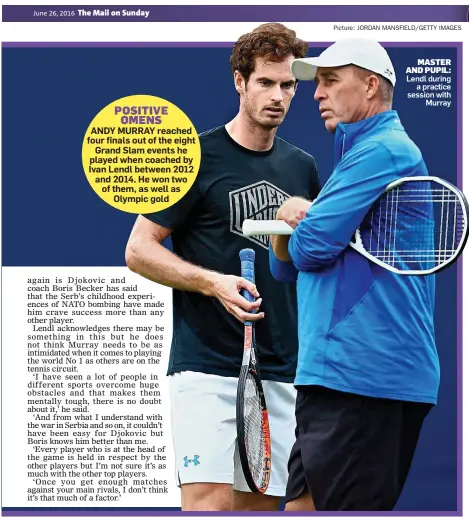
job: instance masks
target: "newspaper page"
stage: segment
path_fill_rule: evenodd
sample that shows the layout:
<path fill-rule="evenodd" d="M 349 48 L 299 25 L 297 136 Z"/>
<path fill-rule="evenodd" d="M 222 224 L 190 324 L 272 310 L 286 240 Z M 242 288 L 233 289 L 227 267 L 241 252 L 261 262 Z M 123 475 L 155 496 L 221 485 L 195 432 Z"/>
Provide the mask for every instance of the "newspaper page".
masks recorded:
<path fill-rule="evenodd" d="M 229 61 L 236 40 L 265 22 L 281 22 L 309 44 L 307 56 L 316 57 L 332 44 L 344 38 L 367 38 L 381 43 L 393 63 L 396 79 L 392 105 L 410 138 L 421 151 L 430 174 L 464 190 L 463 164 L 466 67 L 467 7 L 461 5 L 413 6 L 161 5 L 2 5 L 2 423 L 2 519 L 21 516 L 28 519 L 97 520 L 169 519 L 185 516 L 212 516 L 211 511 L 182 512 L 174 447 L 168 367 L 172 355 L 173 323 L 173 289 L 129 269 L 126 248 L 137 216 L 168 210 L 190 194 L 204 160 L 199 135 L 231 121 L 240 108 Z M 298 516 L 336 517 L 342 523 L 360 519 L 359 515 L 412 517 L 438 516 L 441 521 L 462 515 L 462 437 L 463 267 L 461 259 L 436 276 L 435 333 L 441 372 L 438 402 L 425 421 L 406 484 L 391 512 L 298 512 Z M 278 137 L 314 156 L 323 187 L 334 169 L 334 141 L 319 113 L 314 82 L 300 81 L 286 118 L 277 131 Z M 246 216 L 264 217 L 276 197 L 253 192 L 237 198 Z M 199 469 L 204 458 L 196 454 L 183 457 L 185 473 Z M 252 514 L 246 511 L 219 511 L 217 516 L 240 520 Z M 228 230 L 238 237 L 243 234 L 235 216 L 226 219 Z M 283 499 L 277 512 L 256 512 L 264 519 L 285 517 Z M 162 245 L 174 251 L 171 236 Z M 246 248 L 253 247 L 252 239 L 245 238 Z"/>

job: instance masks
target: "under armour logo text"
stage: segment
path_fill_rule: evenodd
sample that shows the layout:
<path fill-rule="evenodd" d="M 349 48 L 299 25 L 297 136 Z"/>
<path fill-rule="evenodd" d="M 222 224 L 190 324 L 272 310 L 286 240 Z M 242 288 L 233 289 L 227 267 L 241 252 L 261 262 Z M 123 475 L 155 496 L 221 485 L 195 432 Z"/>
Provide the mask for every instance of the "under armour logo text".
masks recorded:
<path fill-rule="evenodd" d="M 245 219 L 264 220 L 271 220 L 276 218 L 276 212 L 283 202 L 291 196 L 271 183 L 264 180 L 251 185 L 240 188 L 230 192 L 230 231 L 238 235 L 243 236 L 242 229 L 242 225 Z M 269 235 L 251 236 L 248 240 L 268 249 L 269 245 Z"/>
<path fill-rule="evenodd" d="M 188 456 L 185 456 L 184 459 L 184 467 L 189 467 L 189 463 L 190 465 L 191 463 L 195 466 L 199 465 L 200 463 L 199 459 L 199 455 L 194 455 L 193 459 L 189 459 Z"/>

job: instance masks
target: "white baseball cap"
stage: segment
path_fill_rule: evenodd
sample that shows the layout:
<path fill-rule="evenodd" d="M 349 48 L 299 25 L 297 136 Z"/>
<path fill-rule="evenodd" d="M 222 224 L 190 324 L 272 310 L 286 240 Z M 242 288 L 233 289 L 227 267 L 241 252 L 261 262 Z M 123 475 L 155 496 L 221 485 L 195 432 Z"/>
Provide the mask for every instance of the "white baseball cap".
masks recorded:
<path fill-rule="evenodd" d="M 318 67 L 336 67 L 350 65 L 355 65 L 366 69 L 381 75 L 395 85 L 396 79 L 395 72 L 391 61 L 385 49 L 376 40 L 357 38 L 349 38 L 340 40 L 330 46 L 317 57 L 310 57 L 297 59 L 293 60 L 291 68 L 293 75 L 300 80 L 314 80 L 316 75 L 316 71 Z"/>

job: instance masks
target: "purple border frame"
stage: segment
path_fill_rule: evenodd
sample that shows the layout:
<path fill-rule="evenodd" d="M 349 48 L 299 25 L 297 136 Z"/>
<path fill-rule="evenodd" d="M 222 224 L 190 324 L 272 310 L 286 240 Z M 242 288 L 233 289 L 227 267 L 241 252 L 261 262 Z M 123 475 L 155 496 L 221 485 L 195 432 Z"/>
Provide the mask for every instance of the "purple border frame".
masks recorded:
<path fill-rule="evenodd" d="M 294 518 L 298 516 L 303 517 L 307 516 L 314 517 L 319 517 L 323 516 L 332 517 L 336 516 L 353 517 L 383 517 L 387 516 L 398 517 L 461 517 L 462 513 L 458 511 L 421 511 L 423 512 L 414 511 L 402 512 L 404 511 L 362 512 L 343 511 L 331 512 L 320 511 L 308 512 L 298 512 L 285 514 L 283 511 L 230 512 L 204 511 L 183 511 L 177 510 L 173 511 L 141 510 L 137 509 L 131 510 L 119 511 L 117 507 L 115 511 L 107 509 L 100 511 L 95 509 L 78 511 L 76 510 L 68 511 L 61 509 L 56 511 L 52 510 L 28 510 L 3 511 L 1 516 L 8 517 L 18 516 L 45 517 L 78 517 L 82 516 L 91 517 L 101 516 L 102 517 L 129 517 L 174 516 L 172 517 L 186 516 L 235 517 L 247 516 L 254 517 L 268 516 L 272 517 L 287 516 Z"/>
<path fill-rule="evenodd" d="M 363 516 L 378 517 L 385 516 L 462 517 L 462 492 L 462 455 L 462 430 L 462 407 L 463 403 L 462 392 L 462 337 L 463 321 L 462 288 L 463 270 L 461 257 L 457 262 L 457 278 L 458 282 L 457 293 L 457 404 L 457 511 L 433 511 L 349 512 L 297 512 L 291 517 L 302 516 Z M 58 510 L 50 509 L 11 508 L 2 508 L 1 516 L 9 517 L 18 516 L 52 516 L 56 517 L 93 516 L 119 517 L 126 516 L 229 516 L 233 517 L 242 516 L 278 516 L 283 515 L 283 511 L 271 512 L 184 512 L 179 510 L 169 511 L 150 510 L 142 508 L 119 510 L 100 509 L 67 510 L 63 507 Z M 234 43 L 226 42 L 198 42 L 194 43 L 168 42 L 37 42 L 3 42 L 2 47 L 26 48 L 31 47 L 202 47 L 231 47 Z M 458 64 L 456 80 L 457 98 L 457 186 L 462 188 L 462 75 L 462 42 L 382 42 L 385 47 L 449 47 L 456 48 Z M 333 42 L 311 42 L 310 46 L 325 47 Z"/>
<path fill-rule="evenodd" d="M 2 47 L 9 48 L 108 48 L 184 48 L 189 47 L 194 48 L 232 48 L 235 42 L 133 42 L 52 42 L 22 42 L 6 41 L 2 43 Z M 462 49 L 462 42 L 392 42 L 380 41 L 386 47 L 435 47 L 444 48 L 448 47 L 453 48 Z M 307 43 L 311 46 L 320 47 L 325 47 L 331 45 L 333 41 L 323 42 L 314 41 Z"/>
<path fill-rule="evenodd" d="M 457 282 L 460 284 L 457 287 L 457 381 L 457 459 L 458 457 L 457 474 L 457 507 L 462 517 L 463 499 L 463 491 L 462 487 L 463 481 L 463 392 L 462 388 L 463 376 L 463 298 L 462 294 L 463 286 L 463 267 L 461 257 L 457 262 Z M 457 183 L 459 188 L 463 189 L 463 174 L 462 167 L 463 145 L 463 99 L 462 95 L 463 83 L 462 79 L 463 57 L 463 47 L 462 42 L 457 45 L 457 54 L 458 66 L 456 83 L 458 92 L 457 101 Z"/>
<path fill-rule="evenodd" d="M 158 5 L 131 5 L 73 5 L 63 6 L 37 5 L 7 5 L 2 8 L 3 22 L 118 22 L 177 22 L 181 21 L 204 22 L 243 22 L 247 21 L 262 22 L 281 20 L 285 22 L 308 21 L 337 22 L 338 17 L 342 22 L 450 22 L 467 22 L 467 7 L 459 5 L 398 5 L 339 5 L 278 5 L 269 7 L 260 5 L 243 5 L 234 7 L 233 5 Z M 128 9 L 150 11 L 147 19 L 137 16 L 78 16 L 77 9 L 121 10 Z M 75 11 L 75 16 L 35 17 L 32 12 L 41 10 L 65 11 Z M 340 14 L 336 13 L 340 8 Z"/>

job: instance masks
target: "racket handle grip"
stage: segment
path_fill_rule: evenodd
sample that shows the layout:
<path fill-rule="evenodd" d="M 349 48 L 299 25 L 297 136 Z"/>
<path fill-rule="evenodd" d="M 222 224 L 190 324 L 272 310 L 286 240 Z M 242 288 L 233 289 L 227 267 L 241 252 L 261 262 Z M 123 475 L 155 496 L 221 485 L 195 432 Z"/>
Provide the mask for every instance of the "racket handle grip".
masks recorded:
<path fill-rule="evenodd" d="M 255 284 L 254 264 L 255 258 L 255 250 L 248 248 L 241 250 L 239 254 L 241 262 L 241 276 L 245 279 Z M 251 302 L 253 302 L 255 299 L 247 289 L 243 289 L 242 294 L 245 299 Z"/>

